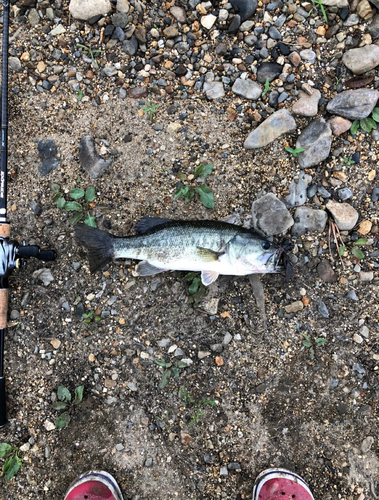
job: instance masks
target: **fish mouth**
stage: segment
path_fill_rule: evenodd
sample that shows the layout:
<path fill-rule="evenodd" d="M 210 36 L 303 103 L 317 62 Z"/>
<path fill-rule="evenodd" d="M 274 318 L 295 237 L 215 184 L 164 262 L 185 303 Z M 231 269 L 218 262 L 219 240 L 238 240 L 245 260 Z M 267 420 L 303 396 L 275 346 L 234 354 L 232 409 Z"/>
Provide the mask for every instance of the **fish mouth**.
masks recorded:
<path fill-rule="evenodd" d="M 268 268 L 272 268 L 276 272 L 282 271 L 283 269 L 283 258 L 282 258 L 284 250 L 282 248 L 278 248 L 275 252 L 264 253 L 260 258 L 259 256 L 259 261 L 265 266 Z"/>

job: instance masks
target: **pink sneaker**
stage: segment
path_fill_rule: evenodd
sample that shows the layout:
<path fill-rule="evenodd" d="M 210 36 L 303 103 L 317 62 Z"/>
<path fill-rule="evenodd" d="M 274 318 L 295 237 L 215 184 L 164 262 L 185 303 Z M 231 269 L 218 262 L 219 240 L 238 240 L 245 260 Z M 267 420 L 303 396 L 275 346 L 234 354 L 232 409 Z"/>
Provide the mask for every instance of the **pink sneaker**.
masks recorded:
<path fill-rule="evenodd" d="M 255 482 L 253 492 L 253 496 L 252 500 L 314 500 L 312 493 L 307 485 L 301 477 L 294 473 L 283 469 L 268 469 L 260 473 Z"/>
<path fill-rule="evenodd" d="M 63 500 L 124 500 L 120 489 L 114 477 L 110 474 L 104 471 L 90 471 L 85 473 L 72 483 L 67 492 Z"/>

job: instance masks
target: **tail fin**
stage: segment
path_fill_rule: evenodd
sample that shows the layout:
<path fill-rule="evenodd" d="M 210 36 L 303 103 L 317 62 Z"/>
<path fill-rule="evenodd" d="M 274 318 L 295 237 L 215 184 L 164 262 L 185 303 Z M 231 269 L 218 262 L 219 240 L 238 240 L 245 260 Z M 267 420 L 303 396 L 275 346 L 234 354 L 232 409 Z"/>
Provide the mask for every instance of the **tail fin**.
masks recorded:
<path fill-rule="evenodd" d="M 75 228 L 75 237 L 80 244 L 87 248 L 89 264 L 91 273 L 93 273 L 101 269 L 109 262 L 113 261 L 114 249 L 114 240 L 113 236 L 106 232 L 83 224 L 77 224 Z"/>

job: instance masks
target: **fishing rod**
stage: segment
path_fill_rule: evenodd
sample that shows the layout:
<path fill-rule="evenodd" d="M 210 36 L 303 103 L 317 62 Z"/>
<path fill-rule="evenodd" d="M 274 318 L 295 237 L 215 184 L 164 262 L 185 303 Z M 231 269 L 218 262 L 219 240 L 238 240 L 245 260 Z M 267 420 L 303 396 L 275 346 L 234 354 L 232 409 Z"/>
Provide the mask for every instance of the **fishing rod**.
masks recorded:
<path fill-rule="evenodd" d="M 7 422 L 6 413 L 6 393 L 4 371 L 4 343 L 7 326 L 7 322 L 9 291 L 8 279 L 13 270 L 21 264 L 26 263 L 25 259 L 32 257 L 45 261 L 51 261 L 55 259 L 56 255 L 55 250 L 42 250 L 36 245 L 27 245 L 24 241 L 21 246 L 17 241 L 10 239 L 11 227 L 7 220 L 7 174 L 8 152 L 8 60 L 9 34 L 9 0 L 3 0 L 3 27 L 2 50 L 2 62 L 1 103 L 1 148 L 0 159 L 1 163 L 0 174 L 0 428 L 4 426 Z"/>

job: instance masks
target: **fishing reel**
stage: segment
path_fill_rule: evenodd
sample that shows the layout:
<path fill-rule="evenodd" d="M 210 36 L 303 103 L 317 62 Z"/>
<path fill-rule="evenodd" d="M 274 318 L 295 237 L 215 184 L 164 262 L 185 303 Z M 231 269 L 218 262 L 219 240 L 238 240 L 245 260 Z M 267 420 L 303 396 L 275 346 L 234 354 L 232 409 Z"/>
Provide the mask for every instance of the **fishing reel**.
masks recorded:
<path fill-rule="evenodd" d="M 42 249 L 42 251 L 38 245 L 26 245 L 25 240 L 20 246 L 17 241 L 4 238 L 0 238 L 0 279 L 3 280 L 8 278 L 12 271 L 16 268 L 20 268 L 21 266 L 26 264 L 26 259 L 33 257 L 46 262 L 55 260 L 56 256 L 56 252 L 54 250 Z"/>

